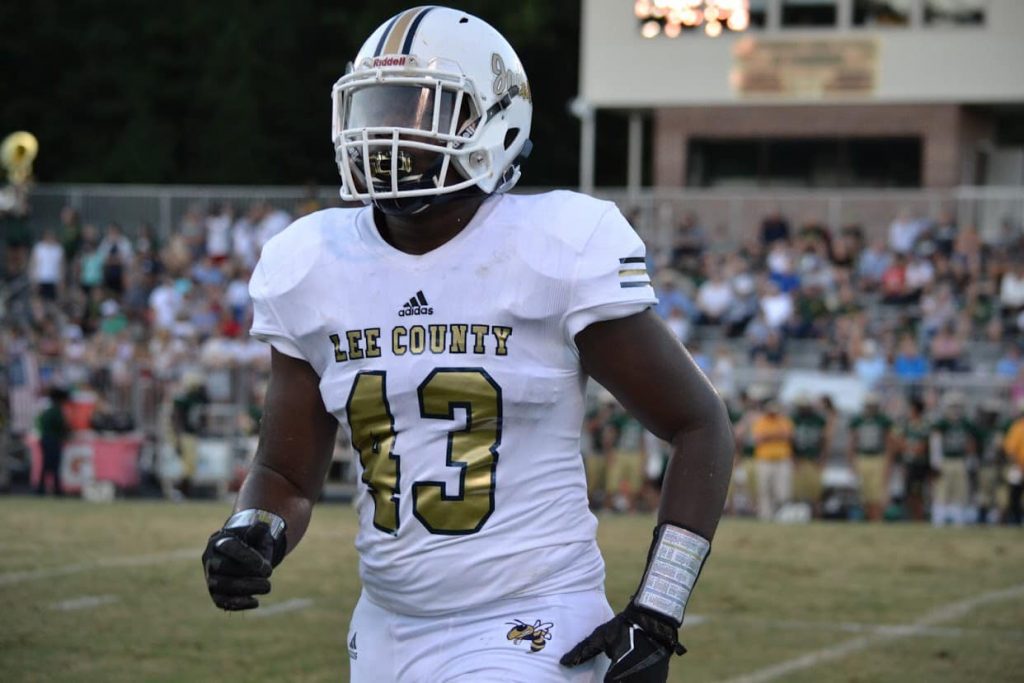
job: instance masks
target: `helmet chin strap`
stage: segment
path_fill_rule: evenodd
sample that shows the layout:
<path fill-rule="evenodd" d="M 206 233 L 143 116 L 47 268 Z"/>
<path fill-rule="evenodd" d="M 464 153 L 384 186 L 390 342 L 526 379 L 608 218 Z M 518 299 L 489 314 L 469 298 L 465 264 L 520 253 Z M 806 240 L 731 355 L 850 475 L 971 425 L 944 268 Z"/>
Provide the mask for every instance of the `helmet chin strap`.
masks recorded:
<path fill-rule="evenodd" d="M 415 197 L 413 198 L 391 199 L 382 199 L 378 198 L 372 200 L 373 206 L 384 214 L 392 216 L 406 216 L 419 214 L 429 208 L 431 202 L 427 201 L 431 197 Z"/>
<path fill-rule="evenodd" d="M 455 192 L 439 195 L 394 199 L 379 198 L 372 200 L 373 206 L 384 214 L 394 216 L 404 216 L 417 215 L 426 212 L 432 208 L 459 201 L 485 196 L 484 192 L 474 185 Z"/>

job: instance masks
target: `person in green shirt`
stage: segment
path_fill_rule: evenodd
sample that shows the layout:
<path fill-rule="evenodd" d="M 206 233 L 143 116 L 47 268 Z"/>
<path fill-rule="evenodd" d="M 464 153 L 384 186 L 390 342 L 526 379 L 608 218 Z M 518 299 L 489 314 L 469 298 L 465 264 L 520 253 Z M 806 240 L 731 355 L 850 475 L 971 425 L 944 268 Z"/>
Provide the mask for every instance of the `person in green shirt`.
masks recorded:
<path fill-rule="evenodd" d="M 1007 426 L 1002 415 L 1002 405 L 998 400 L 988 399 L 980 406 L 975 423 L 978 431 L 978 464 L 977 487 L 975 497 L 978 524 L 996 524 L 999 520 L 999 508 L 998 501 L 999 495 L 1000 473 L 1004 460 L 1001 446 Z"/>
<path fill-rule="evenodd" d="M 587 399 L 587 407 L 581 439 L 581 446 L 586 476 L 589 505 L 592 510 L 600 510 L 605 504 L 606 459 L 602 438 L 605 425 L 610 418 L 613 410 L 613 404 L 603 398 L 599 400 L 595 394 L 588 392 Z"/>
<path fill-rule="evenodd" d="M 64 445 L 71 433 L 71 428 L 63 413 L 63 406 L 70 396 L 65 389 L 54 387 L 49 393 L 50 405 L 42 411 L 37 420 L 42 456 L 42 466 L 36 490 L 37 495 L 44 495 L 46 479 L 48 474 L 52 476 L 54 494 L 58 496 L 64 495 L 61 483 L 61 469 Z"/>
<path fill-rule="evenodd" d="M 794 500 L 809 503 L 817 514 L 821 495 L 821 473 L 826 436 L 827 420 L 813 405 L 810 397 L 806 394 L 801 394 L 794 400 L 795 409 L 790 416 L 794 425 L 793 442 L 795 468 L 794 475 Z"/>
<path fill-rule="evenodd" d="M 940 475 L 933 487 L 932 522 L 934 526 L 942 526 L 948 522 L 960 526 L 966 523 L 969 500 L 969 488 L 968 469 L 976 456 L 979 438 L 977 427 L 965 414 L 965 397 L 960 392 L 950 392 L 946 397 L 944 414 L 932 424 L 929 441 L 931 458 Z"/>
<path fill-rule="evenodd" d="M 184 476 L 181 487 L 183 495 L 189 495 L 191 491 L 191 480 L 195 474 L 198 461 L 199 436 L 206 430 L 206 406 L 210 403 L 206 387 L 205 377 L 196 371 L 188 371 L 181 380 L 182 390 L 173 398 L 172 424 L 175 436 L 177 449 L 181 457 L 184 469 Z"/>
<path fill-rule="evenodd" d="M 794 335 L 799 338 L 821 338 L 825 336 L 826 329 L 830 312 L 825 299 L 825 294 L 821 286 L 813 284 L 799 289 L 796 295 L 795 307 L 796 311 Z"/>
<path fill-rule="evenodd" d="M 922 399 L 915 396 L 910 399 L 908 415 L 900 422 L 894 441 L 894 446 L 889 455 L 885 472 L 885 480 L 889 481 L 893 467 L 902 467 L 904 486 L 903 496 L 912 520 L 924 521 L 924 502 L 928 493 L 928 488 L 933 477 L 933 472 L 929 456 L 929 440 L 931 428 L 925 415 L 925 405 Z"/>
<path fill-rule="evenodd" d="M 754 457 L 754 445 L 751 425 L 760 413 L 759 399 L 765 392 L 758 386 L 753 386 L 750 391 L 740 390 L 738 400 L 728 402 L 727 405 L 734 432 L 735 449 L 733 473 L 727 500 L 727 508 L 731 514 L 752 514 L 756 509 L 757 502 L 756 497 L 757 484 Z"/>
<path fill-rule="evenodd" d="M 82 231 L 81 218 L 79 212 L 71 206 L 66 206 L 61 209 L 60 216 L 61 227 L 58 231 L 59 235 L 59 239 L 64 249 L 65 256 L 68 262 L 73 262 L 78 253 L 82 243 Z"/>
<path fill-rule="evenodd" d="M 890 448 L 893 430 L 893 422 L 881 409 L 881 397 L 876 393 L 869 393 L 865 398 L 863 410 L 852 418 L 849 424 L 850 433 L 849 448 L 847 455 L 851 468 L 857 473 L 861 490 L 861 499 L 868 519 L 875 521 L 882 519 L 882 511 L 889 501 L 889 476 L 886 470 L 886 455 Z"/>
<path fill-rule="evenodd" d="M 78 284 L 87 297 L 102 284 L 103 266 L 105 254 L 99 247 L 100 237 L 98 230 L 95 225 L 85 224 L 82 230 L 80 243 L 77 249 L 80 256 L 78 260 Z"/>
<path fill-rule="evenodd" d="M 639 422 L 616 403 L 610 418 L 604 426 L 602 434 L 602 445 L 606 454 L 606 499 L 610 504 L 612 510 L 620 512 L 634 511 L 643 485 L 644 471 L 644 457 L 642 449 L 643 429 Z"/>

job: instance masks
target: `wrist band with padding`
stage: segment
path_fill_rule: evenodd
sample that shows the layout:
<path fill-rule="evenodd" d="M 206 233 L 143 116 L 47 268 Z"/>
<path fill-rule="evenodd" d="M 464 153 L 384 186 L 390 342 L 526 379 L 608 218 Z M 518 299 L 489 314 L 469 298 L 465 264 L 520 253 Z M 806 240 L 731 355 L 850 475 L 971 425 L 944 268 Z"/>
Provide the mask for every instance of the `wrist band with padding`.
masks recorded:
<path fill-rule="evenodd" d="M 277 514 L 265 510 L 254 508 L 249 508 L 235 513 L 226 521 L 223 528 L 226 530 L 244 528 L 260 523 L 266 524 L 269 528 L 269 532 L 274 544 L 274 549 L 272 561 L 272 565 L 276 567 L 284 557 L 287 548 L 286 529 L 286 521 Z"/>
<path fill-rule="evenodd" d="M 669 523 L 662 523 L 655 531 L 655 535 L 644 576 L 633 602 L 638 606 L 672 620 L 678 628 L 682 623 L 685 610 L 690 595 L 710 550 L 710 542 L 696 533 Z"/>

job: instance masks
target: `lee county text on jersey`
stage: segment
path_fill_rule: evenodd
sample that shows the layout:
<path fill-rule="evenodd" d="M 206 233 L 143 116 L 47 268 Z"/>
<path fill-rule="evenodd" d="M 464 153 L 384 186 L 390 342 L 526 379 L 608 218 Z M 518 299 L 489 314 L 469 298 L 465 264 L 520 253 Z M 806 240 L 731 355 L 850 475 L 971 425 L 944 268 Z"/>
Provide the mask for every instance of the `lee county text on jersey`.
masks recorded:
<path fill-rule="evenodd" d="M 514 329 L 510 326 L 480 324 L 431 324 L 427 325 L 394 326 L 390 333 L 392 355 L 401 356 L 409 353 L 417 355 L 427 352 L 434 354 L 468 354 L 506 356 L 508 352 L 508 341 Z M 333 346 L 335 362 L 381 357 L 381 328 L 374 327 L 347 331 L 328 335 Z"/>

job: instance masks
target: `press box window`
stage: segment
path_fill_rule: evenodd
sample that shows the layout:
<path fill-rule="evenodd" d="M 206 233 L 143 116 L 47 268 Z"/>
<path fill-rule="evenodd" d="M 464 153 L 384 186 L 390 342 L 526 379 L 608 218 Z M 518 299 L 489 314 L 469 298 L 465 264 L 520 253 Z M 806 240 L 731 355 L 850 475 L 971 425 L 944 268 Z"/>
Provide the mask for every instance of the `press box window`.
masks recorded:
<path fill-rule="evenodd" d="M 782 12 L 781 23 L 783 27 L 788 28 L 835 26 L 837 21 L 837 0 L 782 0 Z"/>
<path fill-rule="evenodd" d="M 688 148 L 687 184 L 694 187 L 917 187 L 921 184 L 921 138 L 781 138 L 705 139 L 695 138 L 690 141 Z"/>
<path fill-rule="evenodd" d="M 748 13 L 749 17 L 749 27 L 756 28 L 764 28 L 767 23 L 767 10 L 768 0 L 750 0 Z"/>
<path fill-rule="evenodd" d="M 924 23 L 928 26 L 979 26 L 985 24 L 985 17 L 988 0 L 924 0 Z"/>
<path fill-rule="evenodd" d="M 882 27 L 906 27 L 910 25 L 912 8 L 915 0 L 854 0 L 852 8 L 853 12 L 853 26 Z"/>

